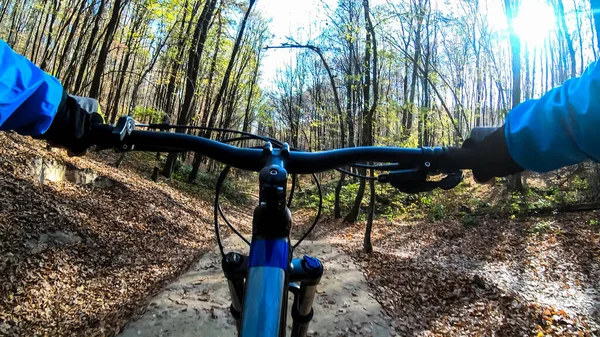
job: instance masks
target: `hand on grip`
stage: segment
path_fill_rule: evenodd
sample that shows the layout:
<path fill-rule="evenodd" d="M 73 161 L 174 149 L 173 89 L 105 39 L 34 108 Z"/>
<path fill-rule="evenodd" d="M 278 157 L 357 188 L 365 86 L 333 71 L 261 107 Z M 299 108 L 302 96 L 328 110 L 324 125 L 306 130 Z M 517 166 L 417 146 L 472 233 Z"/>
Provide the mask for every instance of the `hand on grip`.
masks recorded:
<path fill-rule="evenodd" d="M 37 138 L 46 139 L 51 146 L 63 147 L 67 149 L 69 154 L 77 156 L 85 154 L 88 147 L 93 144 L 90 135 L 92 126 L 96 124 L 103 124 L 104 120 L 100 112 L 98 101 L 95 99 L 66 94 L 65 92 L 61 103 L 50 127 L 46 132 Z"/>
<path fill-rule="evenodd" d="M 524 169 L 515 162 L 509 153 L 505 136 L 505 126 L 498 128 L 477 128 L 473 129 L 470 136 L 463 144 L 463 148 L 468 148 L 475 151 L 475 155 L 478 160 L 476 165 L 472 170 L 474 177 L 477 182 L 484 183 L 496 177 L 503 177 L 524 171 Z"/>

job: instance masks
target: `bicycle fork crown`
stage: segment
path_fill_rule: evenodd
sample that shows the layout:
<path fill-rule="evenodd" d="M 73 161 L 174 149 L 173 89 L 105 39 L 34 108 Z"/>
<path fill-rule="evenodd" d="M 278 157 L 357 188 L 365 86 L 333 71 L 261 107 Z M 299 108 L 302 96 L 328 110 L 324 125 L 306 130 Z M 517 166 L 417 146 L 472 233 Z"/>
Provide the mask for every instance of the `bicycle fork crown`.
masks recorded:
<path fill-rule="evenodd" d="M 323 265 L 319 259 L 306 255 L 301 258 L 294 258 L 290 263 L 288 270 L 289 290 L 294 296 L 291 315 L 293 320 L 292 331 L 292 336 L 306 336 L 308 330 L 309 324 L 313 317 L 313 311 L 312 306 L 318 285 L 323 274 Z M 255 294 L 246 294 L 245 280 L 248 270 L 249 257 L 235 252 L 229 252 L 222 261 L 222 267 L 224 274 L 227 279 L 232 301 L 230 311 L 236 322 L 236 326 L 239 332 L 241 328 L 241 318 L 244 299 L 251 301 L 256 301 L 261 299 L 253 298 Z M 268 310 L 268 308 L 262 308 L 262 310 Z"/>

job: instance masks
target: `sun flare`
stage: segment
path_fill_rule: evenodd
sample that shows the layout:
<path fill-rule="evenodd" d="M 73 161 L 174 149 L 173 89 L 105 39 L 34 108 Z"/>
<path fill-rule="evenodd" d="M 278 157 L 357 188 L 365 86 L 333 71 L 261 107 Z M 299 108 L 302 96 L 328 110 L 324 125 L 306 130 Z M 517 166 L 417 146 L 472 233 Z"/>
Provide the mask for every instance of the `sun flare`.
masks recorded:
<path fill-rule="evenodd" d="M 518 16 L 514 19 L 513 23 L 516 34 L 520 37 L 523 42 L 532 45 L 541 45 L 550 32 L 556 29 L 556 20 L 552 8 L 542 1 L 528 0 L 522 2 L 520 7 Z"/>

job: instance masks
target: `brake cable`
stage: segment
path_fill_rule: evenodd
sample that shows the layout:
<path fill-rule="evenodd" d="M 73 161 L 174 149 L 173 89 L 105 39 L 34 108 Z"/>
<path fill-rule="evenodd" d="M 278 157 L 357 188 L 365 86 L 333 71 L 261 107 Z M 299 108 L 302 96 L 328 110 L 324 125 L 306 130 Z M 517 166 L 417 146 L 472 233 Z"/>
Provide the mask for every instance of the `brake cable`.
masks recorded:
<path fill-rule="evenodd" d="M 243 136 L 221 140 L 220 142 L 227 143 L 246 140 L 258 140 L 269 141 L 278 147 L 283 147 L 283 143 L 280 141 L 271 137 L 266 137 L 254 134 L 249 132 L 222 128 L 195 126 L 188 126 L 169 124 L 140 124 L 140 126 L 157 129 L 184 129 L 201 130 L 239 134 Z M 220 191 L 222 185 L 231 167 L 226 166 L 219 176 L 216 188 L 214 208 L 214 224 L 216 237 L 221 255 L 225 256 L 223 245 L 220 236 L 220 231 L 218 217 L 220 214 L 224 221 L 231 230 L 245 242 L 249 245 L 250 243 L 230 222 L 225 215 L 219 201 Z M 316 174 L 312 173 L 312 176 L 317 188 L 319 196 L 319 202 L 317 214 L 311 226 L 297 242 L 293 246 L 293 250 L 314 230 L 321 216 L 323 200 L 321 186 Z M 340 168 L 336 168 L 335 170 L 351 176 L 368 180 L 377 180 L 377 178 L 356 174 Z M 290 207 L 292 202 L 296 185 L 297 174 L 292 174 L 292 188 L 288 200 L 287 206 Z M 303 151 L 295 148 L 291 148 L 292 151 Z"/>
<path fill-rule="evenodd" d="M 377 178 L 376 177 L 366 176 L 359 174 L 354 173 L 344 169 L 336 168 L 335 170 L 353 177 L 359 178 L 367 180 L 377 180 Z"/>
<path fill-rule="evenodd" d="M 223 258 L 225 257 L 225 254 L 222 242 L 220 236 L 220 231 L 218 219 L 218 213 L 217 209 L 220 208 L 219 203 L 219 194 L 220 188 L 230 167 L 226 166 L 219 176 L 217 181 L 214 205 L 214 228 L 215 234 L 219 249 Z M 238 235 L 242 237 L 240 233 Z M 235 230 L 233 231 L 239 233 Z"/>
<path fill-rule="evenodd" d="M 313 173 L 312 175 L 318 190 L 319 198 L 319 202 L 317 214 L 313 223 L 311 226 L 299 240 L 293 245 L 293 249 L 295 249 L 313 230 L 316 226 L 321 215 L 322 209 L 323 200 L 321 187 L 318 179 L 316 175 L 316 174 Z"/>
<path fill-rule="evenodd" d="M 220 214 L 227 226 L 240 238 L 250 246 L 250 243 L 230 222 L 225 215 L 219 202 L 220 190 L 223 183 L 230 169 L 227 165 L 220 175 L 217 182 L 215 197 L 214 216 L 216 237 L 222 256 L 225 255 L 220 236 L 220 232 L 218 222 L 218 217 L 217 212 Z M 310 235 L 316 226 L 321 216 L 322 210 L 323 200 L 321 187 L 317 176 L 313 173 L 311 175 L 317 187 L 319 199 L 317 214 L 310 227 L 296 243 L 291 247 L 294 249 L 307 237 Z M 257 137 L 255 139 L 251 133 L 249 136 L 233 138 L 223 140 L 222 142 L 227 143 L 246 140 L 261 139 Z M 297 176 L 296 174 L 292 174 L 292 187 L 287 205 L 290 208 L 293 197 L 296 184 Z"/>

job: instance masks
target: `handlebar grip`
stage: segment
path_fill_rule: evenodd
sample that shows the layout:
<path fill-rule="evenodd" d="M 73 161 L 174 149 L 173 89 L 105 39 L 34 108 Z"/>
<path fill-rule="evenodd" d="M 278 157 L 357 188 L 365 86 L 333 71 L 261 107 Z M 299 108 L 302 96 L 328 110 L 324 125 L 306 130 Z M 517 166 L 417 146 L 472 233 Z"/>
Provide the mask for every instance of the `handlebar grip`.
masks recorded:
<path fill-rule="evenodd" d="M 95 124 L 91 126 L 91 131 L 89 135 L 91 142 L 99 148 L 110 148 L 120 145 L 113 135 L 114 126 L 106 124 Z"/>
<path fill-rule="evenodd" d="M 474 149 L 469 148 L 447 147 L 446 150 L 446 155 L 444 159 L 445 167 L 453 169 L 471 169 L 477 166 L 479 159 Z"/>

